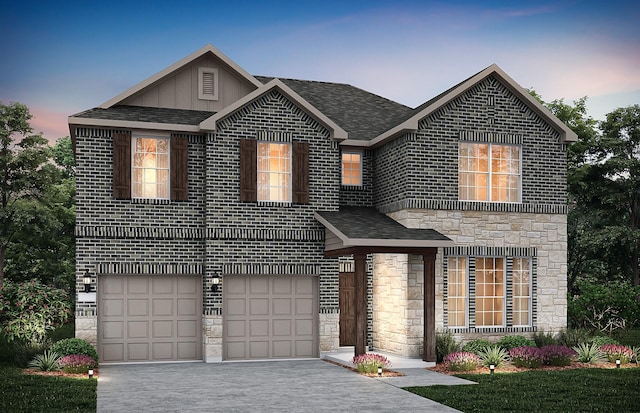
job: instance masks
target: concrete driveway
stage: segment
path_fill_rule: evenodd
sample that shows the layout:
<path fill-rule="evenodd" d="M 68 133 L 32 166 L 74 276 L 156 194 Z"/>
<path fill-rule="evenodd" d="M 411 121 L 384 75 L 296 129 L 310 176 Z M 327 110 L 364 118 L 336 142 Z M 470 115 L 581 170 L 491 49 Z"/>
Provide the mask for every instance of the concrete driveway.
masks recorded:
<path fill-rule="evenodd" d="M 195 363 L 116 365 L 101 366 L 99 370 L 97 412 L 287 412 L 348 411 L 395 412 L 402 411 L 419 412 L 455 412 L 455 410 L 398 388 L 388 381 L 365 377 L 339 366 L 320 360 L 249 362 L 231 363 Z"/>

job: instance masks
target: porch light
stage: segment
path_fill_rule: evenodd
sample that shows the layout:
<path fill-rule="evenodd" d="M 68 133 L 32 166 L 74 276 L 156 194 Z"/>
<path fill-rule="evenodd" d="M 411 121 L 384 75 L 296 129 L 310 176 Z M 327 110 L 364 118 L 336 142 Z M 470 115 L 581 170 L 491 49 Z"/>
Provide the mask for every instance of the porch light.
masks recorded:
<path fill-rule="evenodd" d="M 91 277 L 88 269 L 87 269 L 83 277 L 84 292 L 88 294 L 91 290 Z"/>
<path fill-rule="evenodd" d="M 490 374 L 494 374 L 495 370 L 495 366 L 494 364 L 490 364 L 489 369 L 490 367 Z"/>
<path fill-rule="evenodd" d="M 383 369 L 382 366 L 378 366 L 377 370 L 378 376 L 382 376 Z"/>
<path fill-rule="evenodd" d="M 620 359 L 616 359 L 616 368 L 620 368 L 621 364 L 621 360 Z"/>
<path fill-rule="evenodd" d="M 90 379 L 93 378 L 94 373 L 93 369 L 89 369 L 88 371 L 88 375 Z"/>
<path fill-rule="evenodd" d="M 218 292 L 219 290 L 220 279 L 220 275 L 216 274 L 212 276 L 212 282 L 211 291 L 214 292 Z"/>

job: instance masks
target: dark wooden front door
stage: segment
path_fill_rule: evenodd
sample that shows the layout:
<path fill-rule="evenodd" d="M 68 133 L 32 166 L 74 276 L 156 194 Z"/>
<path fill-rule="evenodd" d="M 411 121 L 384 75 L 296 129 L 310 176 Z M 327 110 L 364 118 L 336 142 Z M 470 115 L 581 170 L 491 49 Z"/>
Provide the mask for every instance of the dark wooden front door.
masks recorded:
<path fill-rule="evenodd" d="M 340 318 L 339 322 L 340 328 L 340 338 L 339 342 L 340 346 L 351 346 L 355 345 L 355 326 L 356 320 L 355 297 L 355 273 L 339 273 L 339 302 Z"/>

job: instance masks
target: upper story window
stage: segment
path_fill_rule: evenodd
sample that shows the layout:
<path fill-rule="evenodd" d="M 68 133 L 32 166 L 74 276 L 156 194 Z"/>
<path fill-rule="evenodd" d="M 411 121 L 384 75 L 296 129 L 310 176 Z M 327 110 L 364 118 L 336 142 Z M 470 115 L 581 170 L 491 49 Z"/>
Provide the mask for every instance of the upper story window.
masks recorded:
<path fill-rule="evenodd" d="M 132 191 L 132 197 L 137 198 L 169 199 L 169 138 L 135 137 L 132 139 L 133 149 L 132 176 L 133 180 Z"/>
<path fill-rule="evenodd" d="M 342 185 L 351 185 L 362 186 L 362 153 L 358 152 L 342 152 Z"/>
<path fill-rule="evenodd" d="M 521 154 L 520 146 L 514 145 L 503 145 L 483 143 L 460 142 L 459 147 L 459 199 L 466 201 L 505 202 L 520 202 L 521 195 L 520 191 L 521 173 Z"/>
<path fill-rule="evenodd" d="M 291 156 L 291 144 L 285 143 L 258 142 L 257 149 L 257 157 L 258 201 L 285 202 L 291 202 L 292 161 Z"/>

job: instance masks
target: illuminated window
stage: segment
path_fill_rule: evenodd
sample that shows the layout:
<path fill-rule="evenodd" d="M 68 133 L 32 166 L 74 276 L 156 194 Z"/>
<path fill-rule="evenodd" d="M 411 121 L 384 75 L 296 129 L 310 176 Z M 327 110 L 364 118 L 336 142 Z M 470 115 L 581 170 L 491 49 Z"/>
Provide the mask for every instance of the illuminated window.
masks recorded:
<path fill-rule="evenodd" d="M 133 175 L 132 196 L 135 198 L 144 198 L 169 199 L 169 138 L 141 137 L 135 137 L 132 139 L 133 151 L 133 156 L 132 169 Z"/>
<path fill-rule="evenodd" d="M 520 202 L 520 182 L 521 172 L 520 147 L 515 145 L 498 145 L 494 144 L 461 142 L 459 146 L 459 199 L 466 201 L 503 202 Z"/>
<path fill-rule="evenodd" d="M 513 326 L 527 326 L 531 324 L 530 310 L 531 300 L 531 263 L 529 258 L 513 258 Z"/>
<path fill-rule="evenodd" d="M 257 147 L 257 176 L 258 180 L 257 191 L 257 201 L 285 202 L 291 202 L 292 197 L 291 188 L 291 167 L 292 163 L 291 152 L 291 144 L 263 142 L 258 142 Z"/>
<path fill-rule="evenodd" d="M 504 258 L 476 258 L 475 279 L 476 296 L 475 300 L 476 314 L 476 327 L 482 327 L 504 326 L 505 300 L 505 279 Z"/>
<path fill-rule="evenodd" d="M 448 326 L 453 327 L 462 327 L 466 326 L 466 294 L 467 290 L 466 286 L 467 274 L 467 270 L 466 257 L 449 257 L 448 260 L 447 298 L 448 310 Z"/>
<path fill-rule="evenodd" d="M 355 185 L 359 186 L 362 185 L 362 154 L 358 152 L 342 152 L 342 185 Z"/>

